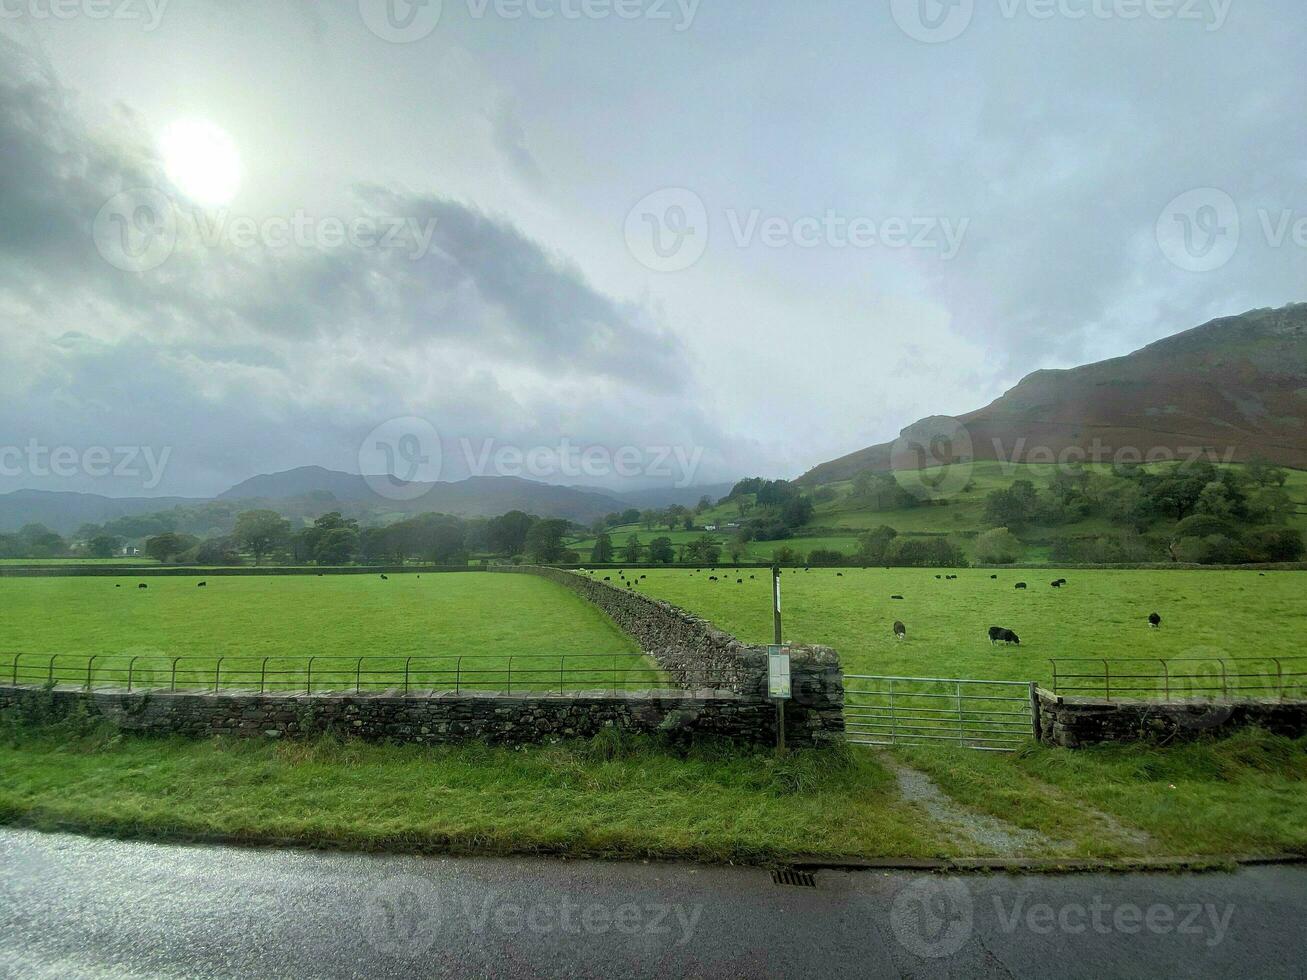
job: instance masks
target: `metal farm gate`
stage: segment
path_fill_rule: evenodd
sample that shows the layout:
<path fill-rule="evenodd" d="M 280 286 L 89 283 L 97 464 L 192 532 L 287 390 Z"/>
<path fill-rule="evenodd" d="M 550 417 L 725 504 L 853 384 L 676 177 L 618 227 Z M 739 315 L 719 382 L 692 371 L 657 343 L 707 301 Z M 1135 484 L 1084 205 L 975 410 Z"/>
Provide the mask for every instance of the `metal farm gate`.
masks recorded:
<path fill-rule="evenodd" d="M 845 709 L 846 733 L 849 743 L 871 745 L 930 745 L 951 744 L 984 751 L 1014 751 L 1035 737 L 1035 683 L 1027 682 L 863 675 L 845 675 Z"/>

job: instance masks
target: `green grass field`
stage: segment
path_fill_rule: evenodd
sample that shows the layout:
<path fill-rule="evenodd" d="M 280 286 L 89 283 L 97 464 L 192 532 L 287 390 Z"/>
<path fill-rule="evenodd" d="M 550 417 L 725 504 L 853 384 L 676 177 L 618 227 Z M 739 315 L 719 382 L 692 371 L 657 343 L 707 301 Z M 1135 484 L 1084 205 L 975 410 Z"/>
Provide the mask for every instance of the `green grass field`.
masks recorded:
<path fill-rule="evenodd" d="M 215 672 L 223 688 L 304 689 L 309 657 L 314 657 L 314 691 L 353 688 L 387 689 L 400 686 L 408 657 L 411 687 L 505 689 L 512 656 L 513 689 L 587 688 L 656 686 L 656 676 L 630 639 L 594 607 L 556 584 L 532 576 L 446 573 L 426 575 L 348 575 L 214 576 L 198 589 L 198 577 L 68 577 L 0 579 L 0 677 L 11 678 L 14 658 L 19 657 L 19 680 L 37 684 L 46 678 L 53 655 L 56 680 L 84 682 L 90 656 L 92 684 L 125 683 L 130 659 L 134 686 L 166 687 L 172 684 L 172 658 L 179 657 L 177 687 L 213 687 Z M 560 662 L 570 671 L 560 682 Z"/>
<path fill-rule="evenodd" d="M 1306 573 L 1294 572 L 1175 570 L 1031 570 L 831 569 L 783 570 L 784 637 L 787 642 L 826 644 L 838 650 L 846 673 L 1018 680 L 1049 683 L 1053 677 L 1048 658 L 1199 658 L 1291 656 L 1302 653 L 1302 636 L 1307 633 Z M 708 581 L 709 571 L 643 570 L 642 592 L 676 603 L 751 643 L 770 643 L 772 632 L 769 572 L 721 570 L 719 583 Z M 1021 646 L 991 646 L 986 635 L 990 625 L 1005 626 L 1020 635 Z M 905 622 L 908 639 L 899 643 L 890 630 L 895 619 Z M 1155 610 L 1164 618 L 1161 630 L 1149 629 L 1146 619 Z M 1049 583 L 1060 576 L 1068 579 L 1068 586 L 1054 590 Z M 935 579 L 937 574 L 957 574 L 957 580 Z M 1029 583 L 1026 592 L 1013 588 L 1018 580 Z"/>

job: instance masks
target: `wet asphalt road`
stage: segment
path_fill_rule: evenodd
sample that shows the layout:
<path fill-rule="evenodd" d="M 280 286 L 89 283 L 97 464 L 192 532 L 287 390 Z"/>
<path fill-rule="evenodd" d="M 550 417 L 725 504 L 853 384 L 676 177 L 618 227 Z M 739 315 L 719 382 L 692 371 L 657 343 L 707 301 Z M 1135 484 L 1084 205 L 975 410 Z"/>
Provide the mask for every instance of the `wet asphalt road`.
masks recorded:
<path fill-rule="evenodd" d="M 777 886 L 766 871 L 674 865 L 377 856 L 132 843 L 0 829 L 0 977 L 37 977 L 596 977 L 763 976 L 1278 977 L 1307 977 L 1307 867 L 1263 867 L 1216 875 L 937 876 L 905 873 L 818 872 L 816 888 Z"/>

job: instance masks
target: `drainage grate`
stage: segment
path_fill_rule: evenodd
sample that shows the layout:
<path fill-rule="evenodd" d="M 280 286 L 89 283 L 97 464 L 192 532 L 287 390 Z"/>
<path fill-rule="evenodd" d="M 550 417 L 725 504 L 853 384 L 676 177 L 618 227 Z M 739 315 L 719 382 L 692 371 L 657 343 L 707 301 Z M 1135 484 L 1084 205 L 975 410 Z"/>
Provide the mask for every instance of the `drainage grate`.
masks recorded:
<path fill-rule="evenodd" d="M 773 883 L 779 885 L 816 888 L 816 882 L 814 874 L 810 872 L 790 870 L 773 870 L 772 875 Z"/>

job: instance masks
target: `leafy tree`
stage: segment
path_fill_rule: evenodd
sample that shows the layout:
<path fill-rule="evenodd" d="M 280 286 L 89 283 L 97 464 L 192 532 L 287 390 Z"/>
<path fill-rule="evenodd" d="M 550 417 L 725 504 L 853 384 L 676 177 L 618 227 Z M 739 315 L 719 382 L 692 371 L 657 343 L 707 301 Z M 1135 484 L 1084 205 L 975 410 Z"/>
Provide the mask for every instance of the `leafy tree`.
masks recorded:
<path fill-rule="evenodd" d="M 150 538 L 145 543 L 145 551 L 147 555 L 162 563 L 170 562 L 186 551 L 194 547 L 198 542 L 193 537 L 177 534 L 173 532 L 167 532 Z"/>
<path fill-rule="evenodd" d="M 602 531 L 597 537 L 591 553 L 590 560 L 595 563 L 605 564 L 613 561 L 614 549 L 611 534 Z"/>
<path fill-rule="evenodd" d="M 848 560 L 847 556 L 837 550 L 820 548 L 811 550 L 808 556 L 807 563 L 813 566 L 833 566 L 842 564 Z"/>
<path fill-rule="evenodd" d="M 681 505 L 672 505 L 667 508 L 662 517 L 662 521 L 669 530 L 674 530 L 688 514 L 686 508 Z"/>
<path fill-rule="evenodd" d="M 235 541 L 254 556 L 256 565 L 260 563 L 263 557 L 284 546 L 289 542 L 291 528 L 289 522 L 272 510 L 254 510 L 240 513 L 237 518 L 234 533 Z"/>
<path fill-rule="evenodd" d="M 994 564 L 1011 564 L 1020 557 L 1024 549 L 1018 538 L 1006 526 L 986 531 L 976 539 L 974 551 L 978 561 Z"/>
<path fill-rule="evenodd" d="M 652 563 L 670 563 L 674 561 L 675 557 L 673 546 L 671 539 L 666 537 L 659 537 L 652 540 L 648 547 L 648 560 Z"/>
<path fill-rule="evenodd" d="M 896 538 L 887 549 L 884 563 L 893 566 L 928 567 L 963 567 L 966 563 L 960 549 L 943 537 L 901 537 Z"/>
<path fill-rule="evenodd" d="M 1304 544 L 1302 536 L 1298 530 L 1288 528 L 1271 527 L 1254 529 L 1243 538 L 1253 560 L 1260 562 L 1289 562 L 1300 561 L 1304 554 Z"/>
<path fill-rule="evenodd" d="M 858 561 L 864 564 L 883 564 L 886 552 L 893 540 L 899 535 L 894 528 L 882 525 L 861 535 L 858 540 L 858 546 L 855 556 Z"/>
<path fill-rule="evenodd" d="M 525 552 L 527 536 L 533 525 L 539 519 L 519 510 L 515 510 L 490 520 L 486 528 L 486 536 L 491 551 L 500 555 L 516 555 Z"/>
<path fill-rule="evenodd" d="M 622 550 L 622 559 L 628 563 L 635 563 L 639 562 L 643 547 L 637 534 L 631 534 L 628 538 Z"/>
<path fill-rule="evenodd" d="M 991 492 L 986 499 L 985 517 L 987 522 L 997 526 L 1012 528 L 1022 528 L 1034 521 L 1037 512 L 1038 500 L 1033 483 L 1025 479 L 1014 481 L 1009 487 Z"/>
<path fill-rule="evenodd" d="M 714 563 L 719 560 L 721 553 L 721 547 L 717 540 L 710 535 L 704 534 L 686 544 L 685 549 L 686 560 L 692 562 L 701 562 L 707 564 Z"/>
<path fill-rule="evenodd" d="M 349 563 L 357 552 L 359 543 L 359 533 L 357 528 L 337 527 L 325 531 L 315 543 L 314 558 L 319 565 L 341 565 Z"/>
<path fill-rule="evenodd" d="M 208 565 L 241 565 L 241 557 L 234 543 L 230 538 L 221 537 L 207 540 L 200 543 L 194 551 L 194 559 L 197 564 Z"/>
<path fill-rule="evenodd" d="M 569 525 L 565 519 L 541 519 L 532 525 L 527 535 L 524 548 L 525 553 L 531 561 L 543 563 L 558 563 L 563 561 L 563 553 L 567 550 L 563 544 Z"/>
<path fill-rule="evenodd" d="M 695 509 L 696 513 L 701 514 L 712 508 L 713 504 L 711 498 L 707 494 L 700 497 Z"/>
<path fill-rule="evenodd" d="M 641 519 L 641 511 L 635 508 L 627 508 L 620 516 L 620 524 L 624 525 L 637 524 Z"/>
<path fill-rule="evenodd" d="M 97 558 L 107 558 L 112 557 L 120 552 L 124 546 L 123 540 L 117 536 L 104 534 L 100 534 L 91 538 L 87 544 L 87 552 L 90 557 Z"/>

